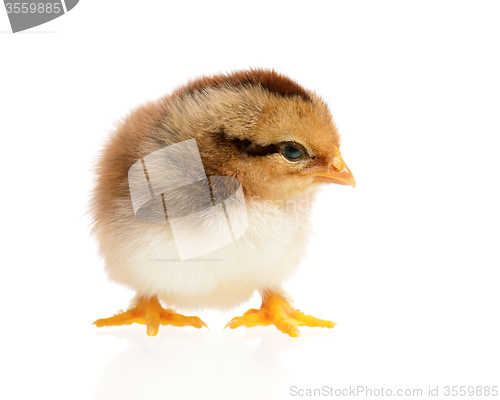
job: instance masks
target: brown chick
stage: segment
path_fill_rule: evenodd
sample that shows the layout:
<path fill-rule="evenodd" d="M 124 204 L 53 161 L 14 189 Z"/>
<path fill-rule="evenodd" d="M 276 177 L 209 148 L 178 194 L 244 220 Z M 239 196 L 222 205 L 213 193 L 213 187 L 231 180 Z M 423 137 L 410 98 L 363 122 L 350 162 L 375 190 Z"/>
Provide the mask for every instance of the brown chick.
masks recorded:
<path fill-rule="evenodd" d="M 97 181 L 92 197 L 93 231 L 110 278 L 138 292 L 129 310 L 94 322 L 97 327 L 138 323 L 146 324 L 148 335 L 157 335 L 159 324 L 206 326 L 199 318 L 184 316 L 162 306 L 190 309 L 216 308 L 229 309 L 249 300 L 256 290 L 263 296 L 261 308 L 251 310 L 226 324 L 230 328 L 272 324 L 291 336 L 299 336 L 298 325 L 333 327 L 335 323 L 306 315 L 293 308 L 281 285 L 296 269 L 304 255 L 310 234 L 309 227 L 312 202 L 319 186 L 326 182 L 355 186 L 354 178 L 341 157 L 339 136 L 327 106 L 320 97 L 273 70 L 252 69 L 223 75 L 202 77 L 183 86 L 170 95 L 137 108 L 121 123 L 105 145 L 97 165 Z"/>

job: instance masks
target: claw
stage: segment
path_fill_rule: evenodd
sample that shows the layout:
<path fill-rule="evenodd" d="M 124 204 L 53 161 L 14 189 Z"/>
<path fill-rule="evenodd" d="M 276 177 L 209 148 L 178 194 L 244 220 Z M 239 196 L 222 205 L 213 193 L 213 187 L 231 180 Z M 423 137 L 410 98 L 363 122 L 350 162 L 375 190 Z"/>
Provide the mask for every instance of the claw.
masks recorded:
<path fill-rule="evenodd" d="M 133 323 L 145 324 L 147 327 L 147 332 L 148 336 L 156 336 L 159 330 L 159 325 L 192 326 L 196 328 L 208 327 L 200 318 L 193 316 L 186 316 L 176 313 L 170 309 L 163 309 L 156 297 L 148 299 L 141 299 L 134 308 L 124 312 L 121 312 L 114 316 L 104 319 L 99 319 L 93 322 L 97 327 L 112 326 L 129 325 Z"/>
<path fill-rule="evenodd" d="M 320 327 L 331 328 L 338 324 L 331 321 L 319 319 L 301 312 L 293 308 L 283 297 L 273 294 L 266 294 L 263 299 L 262 305 L 260 309 L 251 309 L 246 312 L 242 316 L 234 318 L 226 324 L 224 329 L 228 328 L 233 329 L 243 326 L 249 327 L 258 326 L 265 326 L 273 324 L 282 332 L 292 337 L 297 337 L 301 335 L 298 326 Z"/>

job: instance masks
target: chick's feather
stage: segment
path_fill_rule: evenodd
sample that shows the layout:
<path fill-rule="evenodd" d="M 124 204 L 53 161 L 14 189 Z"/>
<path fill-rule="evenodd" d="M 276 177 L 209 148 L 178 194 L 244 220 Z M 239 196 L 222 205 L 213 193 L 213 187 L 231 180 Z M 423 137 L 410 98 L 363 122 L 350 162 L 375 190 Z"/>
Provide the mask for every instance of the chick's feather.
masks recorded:
<path fill-rule="evenodd" d="M 104 147 L 96 166 L 97 176 L 91 204 L 93 229 L 106 270 L 111 279 L 136 291 L 139 297 L 156 296 L 170 306 L 187 309 L 214 308 L 224 309 L 236 306 L 248 300 L 255 291 L 271 290 L 283 293 L 282 284 L 295 270 L 305 254 L 310 232 L 311 207 L 318 185 L 313 183 L 307 173 L 322 168 L 329 163 L 339 145 L 339 137 L 327 107 L 319 97 L 284 76 L 268 70 L 251 70 L 202 78 L 180 88 L 171 95 L 139 107 L 121 122 Z M 136 162 L 159 149 L 194 138 L 207 176 L 233 176 L 241 182 L 247 210 L 248 228 L 242 236 L 228 245 L 193 259 L 181 261 L 170 223 L 158 224 L 141 222 L 135 216 L 129 189 L 128 170 Z M 299 143 L 308 155 L 308 159 L 297 164 L 286 160 L 280 152 L 282 143 Z"/>

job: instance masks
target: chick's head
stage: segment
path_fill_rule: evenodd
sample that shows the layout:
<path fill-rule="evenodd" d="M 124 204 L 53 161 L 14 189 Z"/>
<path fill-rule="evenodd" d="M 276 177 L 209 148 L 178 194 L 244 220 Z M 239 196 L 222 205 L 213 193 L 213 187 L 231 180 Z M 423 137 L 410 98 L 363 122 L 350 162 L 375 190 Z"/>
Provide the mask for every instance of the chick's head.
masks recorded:
<path fill-rule="evenodd" d="M 270 70 L 251 70 L 194 82 L 182 91 L 191 95 L 192 107 L 198 109 L 198 127 L 203 125 L 202 134 L 195 134 L 202 159 L 207 175 L 219 175 L 234 176 L 240 180 L 246 196 L 257 197 L 266 200 L 288 200 L 325 182 L 355 186 L 355 181 L 340 154 L 340 138 L 327 106 L 319 96 L 303 88 L 289 78 Z"/>

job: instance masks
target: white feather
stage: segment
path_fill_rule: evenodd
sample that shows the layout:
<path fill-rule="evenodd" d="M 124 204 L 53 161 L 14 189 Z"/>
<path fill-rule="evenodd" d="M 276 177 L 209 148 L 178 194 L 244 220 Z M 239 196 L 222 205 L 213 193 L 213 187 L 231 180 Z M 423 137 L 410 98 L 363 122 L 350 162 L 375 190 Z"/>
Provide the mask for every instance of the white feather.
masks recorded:
<path fill-rule="evenodd" d="M 168 224 L 150 224 L 142 223 L 132 218 L 126 220 L 118 219 L 115 224 L 96 229 L 101 254 L 105 261 L 106 269 L 111 279 L 137 291 L 137 297 L 156 295 L 170 307 L 186 309 L 197 309 L 208 308 L 229 309 L 249 300 L 255 291 L 272 290 L 282 292 L 281 284 L 295 271 L 306 251 L 307 240 L 310 236 L 310 210 L 315 191 L 311 191 L 288 203 L 253 200 L 246 200 L 249 225 L 247 231 L 233 243 L 210 253 L 188 261 L 180 261 L 171 229 Z"/>

